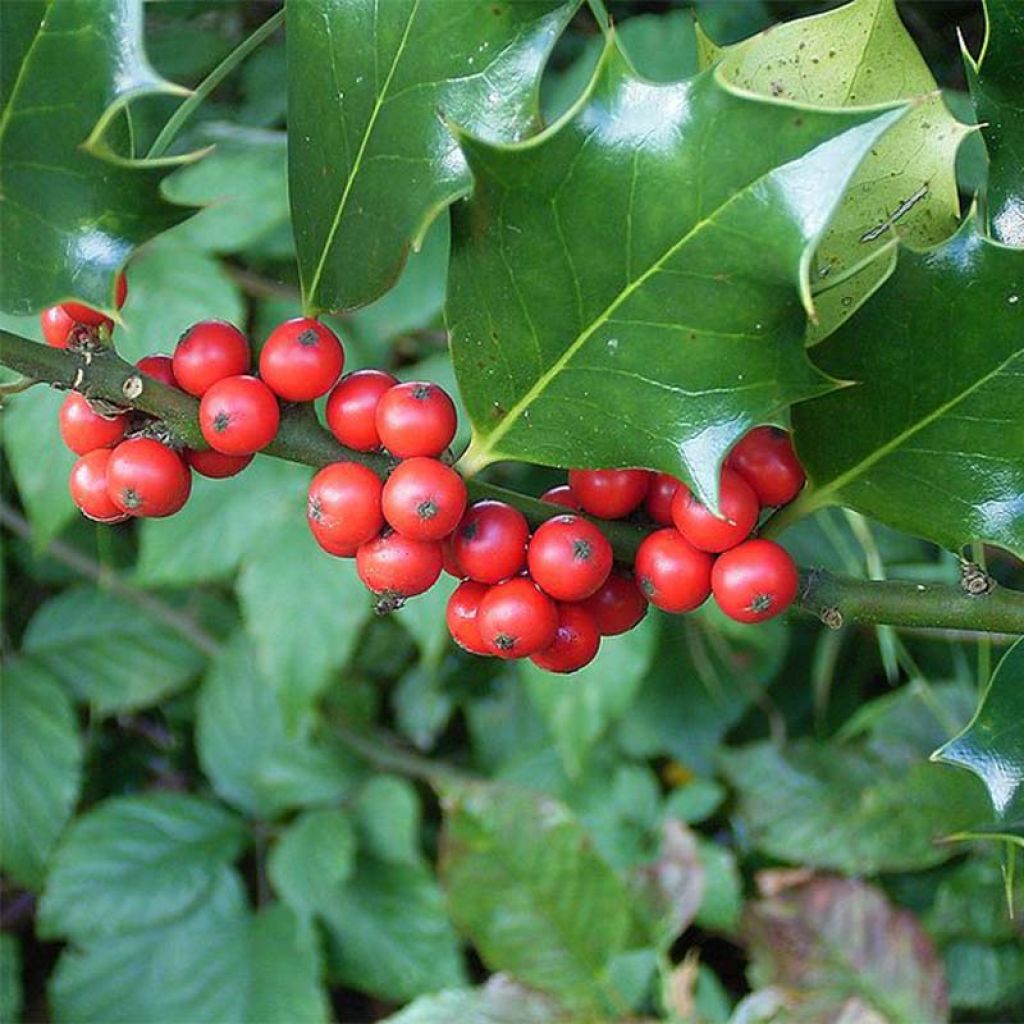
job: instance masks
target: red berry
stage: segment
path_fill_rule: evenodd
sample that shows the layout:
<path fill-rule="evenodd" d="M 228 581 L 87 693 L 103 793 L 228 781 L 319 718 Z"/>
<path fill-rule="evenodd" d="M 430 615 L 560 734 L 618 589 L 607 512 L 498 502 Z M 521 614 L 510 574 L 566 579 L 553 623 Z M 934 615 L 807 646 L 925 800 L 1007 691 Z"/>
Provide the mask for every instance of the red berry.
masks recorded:
<path fill-rule="evenodd" d="M 701 605 L 710 594 L 713 559 L 709 554 L 694 547 L 674 529 L 666 528 L 648 535 L 638 549 L 635 562 L 635 576 L 644 596 L 657 607 L 667 612 L 680 613 L 691 611 Z"/>
<path fill-rule="evenodd" d="M 489 589 L 487 585 L 471 580 L 466 580 L 458 586 L 449 599 L 446 610 L 446 621 L 449 632 L 457 644 L 465 650 L 475 655 L 485 655 L 489 654 L 482 641 L 477 620 L 477 614 L 481 600 Z"/>
<path fill-rule="evenodd" d="M 406 598 L 425 592 L 436 582 L 440 574 L 443 560 L 440 543 L 412 540 L 396 532 L 386 531 L 377 537 L 360 546 L 357 553 L 357 570 L 361 580 L 371 591 L 385 599 L 388 605 L 396 605 Z"/>
<path fill-rule="evenodd" d="M 575 515 L 561 515 L 546 521 L 537 529 L 529 543 L 527 558 L 529 572 L 536 584 L 558 601 L 580 601 L 595 593 L 607 579 L 613 565 L 613 552 L 610 544 L 599 528 L 587 520 Z"/>
<path fill-rule="evenodd" d="M 194 471 L 207 478 L 220 479 L 231 477 L 238 474 L 248 466 L 253 459 L 253 455 L 234 456 L 211 450 L 195 450 L 187 449 L 184 454 L 186 462 Z"/>
<path fill-rule="evenodd" d="M 40 325 L 45 340 L 48 345 L 59 348 L 67 348 L 70 333 L 76 325 L 74 320 L 67 314 L 62 306 L 58 305 L 43 310 L 40 315 Z"/>
<path fill-rule="evenodd" d="M 578 670 L 591 662 L 597 654 L 600 643 L 600 633 L 594 617 L 585 605 L 568 603 L 558 604 L 558 623 L 553 641 L 544 649 L 531 656 L 531 661 L 541 668 L 554 673 L 570 673 Z"/>
<path fill-rule="evenodd" d="M 443 571 L 456 579 L 465 580 L 467 575 L 463 570 L 454 550 L 455 533 L 446 538 L 442 543 Z"/>
<path fill-rule="evenodd" d="M 250 368 L 251 356 L 248 341 L 243 333 L 228 322 L 212 320 L 197 323 L 186 330 L 178 340 L 173 356 L 173 369 L 179 387 L 197 397 L 202 397 L 212 385 L 226 378 L 247 374 Z"/>
<path fill-rule="evenodd" d="M 178 388 L 178 383 L 174 373 L 172 357 L 164 354 L 153 354 L 142 358 L 136 364 L 136 368 L 145 375 L 150 377 L 168 386 Z"/>
<path fill-rule="evenodd" d="M 590 514 L 601 518 L 614 519 L 622 518 L 633 512 L 645 498 L 649 485 L 650 474 L 646 470 L 631 469 L 582 470 L 576 469 L 569 472 L 569 486 L 584 510 Z"/>
<path fill-rule="evenodd" d="M 105 417 L 95 412 L 84 397 L 73 391 L 67 397 L 62 405 L 59 415 L 59 428 L 62 439 L 69 449 L 79 455 L 83 455 L 95 449 L 113 446 L 123 438 L 126 426 L 125 415 Z"/>
<path fill-rule="evenodd" d="M 570 486 L 566 484 L 550 488 L 540 496 L 540 500 L 553 504 L 556 504 L 577 511 L 582 509 Z"/>
<path fill-rule="evenodd" d="M 494 584 L 518 574 L 526 565 L 526 549 L 530 534 L 528 523 L 518 510 L 503 502 L 487 500 L 478 502 L 471 506 L 459 525 L 453 537 L 453 552 L 463 575 L 481 583 Z"/>
<path fill-rule="evenodd" d="M 127 297 L 128 289 L 126 276 L 123 272 L 119 272 L 115 281 L 115 301 L 116 307 L 119 311 L 124 305 Z"/>
<path fill-rule="evenodd" d="M 191 491 L 191 472 L 180 456 L 170 448 L 156 440 L 145 438 L 133 438 L 119 444 L 114 450 L 107 466 L 108 493 L 116 506 L 122 511 L 132 515 L 158 518 L 171 515 L 183 508 Z"/>
<path fill-rule="evenodd" d="M 98 522 L 113 523 L 125 520 L 129 517 L 112 501 L 107 488 L 107 468 L 112 453 L 110 449 L 103 448 L 94 450 L 79 458 L 72 468 L 69 479 L 69 489 L 74 503 L 85 516 Z"/>
<path fill-rule="evenodd" d="M 65 313 L 76 323 L 98 328 L 104 325 L 112 325 L 112 321 L 102 312 L 84 304 L 72 302 L 62 304 Z"/>
<path fill-rule="evenodd" d="M 308 489 L 307 518 L 311 530 L 319 544 L 333 554 L 354 554 L 358 547 L 377 536 L 384 524 L 381 508 L 382 482 L 370 468 L 354 462 L 337 462 L 324 467 L 313 478 Z"/>
<path fill-rule="evenodd" d="M 214 450 L 231 455 L 246 455 L 262 450 L 275 438 L 279 426 L 280 412 L 275 396 L 265 384 L 255 377 L 244 375 L 229 377 L 218 381 L 209 388 L 201 399 L 199 413 L 200 426 L 205 440 Z"/>
<path fill-rule="evenodd" d="M 369 369 L 357 371 L 344 377 L 332 390 L 326 403 L 325 414 L 327 425 L 335 437 L 341 444 L 358 451 L 372 451 L 382 446 L 377 430 L 375 420 L 378 403 L 384 393 L 397 384 L 396 379 L 388 373 L 378 370 Z"/>
<path fill-rule="evenodd" d="M 280 398 L 292 402 L 311 401 L 327 393 L 340 377 L 344 363 L 344 352 L 341 342 L 331 329 L 313 318 L 299 317 L 282 323 L 271 332 L 260 353 L 259 372 L 262 379 Z"/>
<path fill-rule="evenodd" d="M 632 575 L 616 570 L 611 573 L 603 585 L 582 604 L 594 617 L 599 631 L 603 636 L 617 635 L 631 630 L 646 616 L 648 606 L 647 601 Z"/>
<path fill-rule="evenodd" d="M 450 397 L 437 385 L 426 382 L 411 382 L 392 386 L 379 400 L 375 416 L 375 425 L 382 444 L 394 455 L 402 459 L 416 456 L 437 457 L 450 445 L 454 437 L 457 423 L 456 410 Z"/>
<path fill-rule="evenodd" d="M 658 473 L 651 476 L 648 492 L 645 499 L 645 509 L 652 522 L 662 526 L 672 526 L 671 503 L 676 494 L 682 486 L 681 482 L 675 477 L 665 473 Z"/>
<path fill-rule="evenodd" d="M 677 530 L 695 547 L 708 552 L 722 552 L 737 545 L 747 538 L 756 524 L 759 511 L 757 495 L 747 482 L 738 473 L 724 468 L 720 476 L 719 505 L 723 519 L 715 515 L 682 484 L 672 503 L 672 517 Z"/>
<path fill-rule="evenodd" d="M 409 538 L 426 541 L 440 541 L 453 532 L 462 518 L 466 506 L 467 494 L 465 482 L 455 470 L 432 458 L 414 457 L 399 464 L 392 472 L 383 489 L 382 505 L 385 518 L 395 530 Z"/>
<path fill-rule="evenodd" d="M 784 548 L 769 540 L 755 539 L 743 543 L 721 555 L 716 561 L 712 573 L 712 589 L 716 602 L 725 614 L 737 621 L 745 623 L 761 622 L 782 613 L 794 601 L 799 585 L 799 575 L 792 558 Z"/>
<path fill-rule="evenodd" d="M 792 501 L 804 485 L 805 473 L 795 453 L 789 433 L 774 426 L 762 426 L 748 432 L 734 447 L 726 460 L 725 465 L 740 474 L 754 490 L 762 506 L 782 506 Z"/>
<path fill-rule="evenodd" d="M 555 603 L 528 578 L 520 576 L 491 587 L 481 600 L 477 616 L 477 621 L 482 642 L 487 652 L 505 659 L 527 657 L 546 647 L 553 641 L 558 623 L 558 612 Z"/>

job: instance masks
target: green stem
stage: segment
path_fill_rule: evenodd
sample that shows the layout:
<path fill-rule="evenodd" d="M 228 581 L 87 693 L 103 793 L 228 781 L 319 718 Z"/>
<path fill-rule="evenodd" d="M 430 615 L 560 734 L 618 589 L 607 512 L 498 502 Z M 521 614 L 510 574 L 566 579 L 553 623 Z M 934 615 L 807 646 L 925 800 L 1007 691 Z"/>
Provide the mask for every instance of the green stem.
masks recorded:
<path fill-rule="evenodd" d="M 843 621 L 1024 635 L 1024 594 L 999 587 L 985 596 L 971 596 L 957 586 L 862 580 L 812 570 L 803 572 L 801 589 L 794 607 L 834 625 Z M 198 403 L 195 398 L 143 376 L 111 349 L 76 351 L 51 348 L 0 329 L 0 364 L 66 390 L 73 387 L 85 395 L 136 408 L 162 420 L 190 447 L 206 448 L 197 420 Z M 310 406 L 285 407 L 278 435 L 263 453 L 316 468 L 338 461 L 356 461 L 385 478 L 395 463 L 384 454 L 356 452 L 339 444 L 320 424 Z M 532 526 L 564 512 L 563 508 L 490 484 L 470 479 L 467 486 L 471 499 L 499 499 L 521 510 Z M 608 538 L 618 559 L 630 563 L 649 528 L 630 523 L 595 520 Z M 769 520 L 777 529 L 780 516 Z"/>
<path fill-rule="evenodd" d="M 156 159 L 163 156 L 183 126 L 222 81 L 284 22 L 285 11 L 282 7 L 233 50 L 219 63 L 173 113 L 159 133 L 149 149 L 146 159 Z"/>

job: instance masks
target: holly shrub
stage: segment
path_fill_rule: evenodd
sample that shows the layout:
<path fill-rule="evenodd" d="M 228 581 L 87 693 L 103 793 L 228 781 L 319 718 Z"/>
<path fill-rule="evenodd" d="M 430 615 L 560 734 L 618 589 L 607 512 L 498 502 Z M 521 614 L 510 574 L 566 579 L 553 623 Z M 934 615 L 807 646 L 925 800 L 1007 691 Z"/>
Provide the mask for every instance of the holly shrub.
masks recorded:
<path fill-rule="evenodd" d="M 3 673 L 0 685 L 0 1020 L 81 1024 L 292 1024 L 385 1021 L 395 1024 L 926 1024 L 1024 1019 L 1024 322 L 1024 2 L 981 0 L 266 0 L 12 0 L 0 12 L 0 396 L 3 402 Z"/>

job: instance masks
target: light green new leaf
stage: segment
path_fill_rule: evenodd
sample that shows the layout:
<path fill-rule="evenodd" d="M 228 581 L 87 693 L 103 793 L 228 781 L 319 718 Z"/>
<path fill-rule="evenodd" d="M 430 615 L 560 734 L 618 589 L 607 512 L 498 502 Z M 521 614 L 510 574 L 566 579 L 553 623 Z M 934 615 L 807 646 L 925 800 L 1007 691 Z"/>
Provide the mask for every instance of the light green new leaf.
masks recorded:
<path fill-rule="evenodd" d="M 964 48 L 967 77 L 977 116 L 984 124 L 983 131 L 989 157 L 989 173 L 985 195 L 986 219 L 993 237 L 1009 245 L 1024 246 L 1024 84 L 1021 79 L 1021 55 L 1024 51 L 1024 9 L 1018 0 L 983 0 L 986 17 L 986 36 L 980 58 L 976 62 Z"/>
<path fill-rule="evenodd" d="M 932 755 L 937 760 L 967 768 L 984 782 L 999 821 L 1012 832 L 1024 837 L 1024 640 L 1019 640 L 1004 657 L 995 672 L 972 720 L 962 732 Z"/>
<path fill-rule="evenodd" d="M 381 1024 L 513 1024 L 583 1024 L 583 1020 L 574 1020 L 566 1011 L 543 994 L 525 988 L 504 975 L 498 974 L 491 976 L 483 986 L 475 989 L 451 989 L 419 998 L 398 1013 L 385 1019 Z"/>
<path fill-rule="evenodd" d="M 142 0 L 55 0 L 21 0 L 5 6 L 0 60 L 4 100 L 0 123 L 0 298 L 0 309 L 25 314 L 66 298 L 76 298 L 108 310 L 113 308 L 114 273 L 124 264 L 133 247 L 185 218 L 187 211 L 162 200 L 158 188 L 166 169 L 131 167 L 102 159 L 84 146 L 105 111 L 147 92 L 181 92 L 154 73 L 142 52 Z"/>
<path fill-rule="evenodd" d="M 580 776 L 592 747 L 613 724 L 627 712 L 648 670 L 658 639 L 658 618 L 651 614 L 635 629 L 620 637 L 606 638 L 597 657 L 590 665 L 568 676 L 554 675 L 526 661 L 519 667 L 519 674 L 533 702 L 547 724 L 569 777 Z"/>
<path fill-rule="evenodd" d="M 632 897 L 623 882 L 593 848 L 583 827 L 561 803 L 503 785 L 453 786 L 444 797 L 445 820 L 441 846 L 441 875 L 453 917 L 492 971 L 505 971 L 524 983 L 554 995 L 572 1009 L 623 1010 L 623 1000 L 608 978 L 609 961 L 626 950 L 634 923 Z"/>
<path fill-rule="evenodd" d="M 919 97 L 905 117 L 871 148 L 861 163 L 816 252 L 812 272 L 819 323 L 810 325 L 810 341 L 826 337 L 872 293 L 891 271 L 895 254 L 885 246 L 895 234 L 910 244 L 926 247 L 952 235 L 960 217 L 955 170 L 957 147 L 970 129 L 958 123 L 944 104 L 935 80 L 901 20 L 894 0 L 855 0 L 837 9 L 788 22 L 726 49 L 718 74 L 734 87 L 815 107 L 860 107 Z M 866 260 L 869 264 L 850 274 Z"/>
<path fill-rule="evenodd" d="M 446 120 L 489 138 L 520 138 L 536 127 L 538 79 L 548 54 L 579 0 L 464 0 L 458 4 L 425 0 L 331 0 L 321 3 L 293 0 L 288 4 L 289 104 L 289 171 L 293 221 L 305 304 L 313 310 L 360 307 L 384 292 L 397 278 L 410 248 L 417 248 L 436 213 L 470 188 L 470 175 Z"/>
<path fill-rule="evenodd" d="M 60 1024 L 222 1024 L 320 1024 L 328 1019 L 326 1000 L 320 985 L 320 960 L 314 933 L 281 904 L 274 904 L 253 915 L 248 908 L 239 877 L 232 871 L 224 869 L 206 899 L 200 901 L 185 914 L 162 925 L 100 939 L 83 947 L 65 950 L 50 983 L 50 998 L 55 1020 Z"/>
<path fill-rule="evenodd" d="M 23 650 L 65 683 L 81 700 L 88 701 L 99 715 L 146 707 L 183 688 L 199 674 L 207 657 L 168 625 L 145 614 L 138 606 L 105 590 L 87 586 L 66 590 L 43 605 L 31 621 L 24 636 Z"/>
<path fill-rule="evenodd" d="M 206 900 L 221 877 L 221 869 L 236 859 L 247 837 L 241 821 L 219 805 L 186 794 L 154 793 L 137 797 L 115 798 L 105 801 L 75 822 L 56 852 L 40 909 L 40 934 L 50 938 L 64 935 L 82 943 L 104 936 L 165 924 Z"/>
<path fill-rule="evenodd" d="M 310 738 L 305 731 L 288 728 L 278 695 L 260 672 L 247 637 L 239 631 L 213 665 L 202 686 L 198 699 L 196 731 L 199 762 L 220 795 L 249 814 L 270 818 L 289 808 L 334 803 L 346 793 L 351 780 L 350 770 L 340 752 Z"/>
<path fill-rule="evenodd" d="M 562 121 L 538 138 L 507 147 L 463 136 L 462 146 L 475 178 L 473 197 L 453 209 L 453 249 L 447 313 L 458 380 L 475 430 L 466 469 L 510 458 L 557 466 L 646 466 L 681 475 L 711 502 L 717 499 L 718 467 L 726 451 L 751 425 L 777 418 L 790 402 L 829 390 L 832 384 L 806 361 L 803 342 L 809 256 L 860 159 L 902 112 L 821 112 L 769 103 L 729 92 L 710 71 L 679 84 L 653 84 L 637 79 L 611 39 L 586 96 Z"/>
<path fill-rule="evenodd" d="M 895 274 L 861 311 L 813 353 L 823 371 L 858 384 L 793 409 L 795 442 L 811 483 L 792 514 L 838 503 L 955 551 L 974 540 L 985 540 L 1024 556 L 1024 333 L 1024 251 L 1003 247 L 982 237 L 971 220 L 950 241 L 930 251 L 902 251 Z"/>
<path fill-rule="evenodd" d="M 6 664 L 0 678 L 0 866 L 17 884 L 36 889 L 42 882 L 52 848 L 70 816 L 78 796 L 81 780 L 82 746 L 72 705 L 64 687 L 42 667 L 28 659 Z"/>

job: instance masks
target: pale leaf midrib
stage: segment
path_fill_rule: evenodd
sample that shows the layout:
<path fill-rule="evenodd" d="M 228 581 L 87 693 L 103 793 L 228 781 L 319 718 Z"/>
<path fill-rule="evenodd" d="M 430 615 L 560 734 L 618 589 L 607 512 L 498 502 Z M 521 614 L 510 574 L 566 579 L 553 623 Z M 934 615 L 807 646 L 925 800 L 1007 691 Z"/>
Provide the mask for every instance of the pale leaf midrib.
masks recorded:
<path fill-rule="evenodd" d="M 333 247 L 351 191 L 362 167 L 362 161 L 393 78 L 403 54 L 414 22 L 422 0 L 414 0 L 402 37 L 393 57 L 386 78 L 375 99 L 373 110 L 365 128 L 342 194 L 306 296 L 308 301 L 314 302 L 328 257 Z"/>
<path fill-rule="evenodd" d="M 47 8 L 44 12 L 37 31 L 34 35 L 31 43 L 25 53 L 6 104 L 0 116 L 0 149 L 13 112 L 17 105 L 18 95 L 22 86 L 35 49 L 38 45 L 40 40 L 46 33 L 46 22 L 51 8 Z"/>

